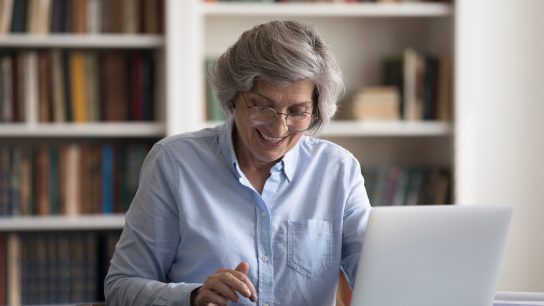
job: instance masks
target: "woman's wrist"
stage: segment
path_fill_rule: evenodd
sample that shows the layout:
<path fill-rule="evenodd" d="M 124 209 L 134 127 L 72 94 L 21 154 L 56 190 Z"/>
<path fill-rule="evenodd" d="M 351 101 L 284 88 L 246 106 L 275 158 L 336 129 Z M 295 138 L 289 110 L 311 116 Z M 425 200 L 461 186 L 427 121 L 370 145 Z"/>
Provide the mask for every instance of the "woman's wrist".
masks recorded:
<path fill-rule="evenodd" d="M 190 298 L 190 305 L 192 306 L 196 306 L 195 303 L 196 297 L 198 293 L 198 292 L 201 287 L 198 287 L 196 288 L 191 291 Z"/>

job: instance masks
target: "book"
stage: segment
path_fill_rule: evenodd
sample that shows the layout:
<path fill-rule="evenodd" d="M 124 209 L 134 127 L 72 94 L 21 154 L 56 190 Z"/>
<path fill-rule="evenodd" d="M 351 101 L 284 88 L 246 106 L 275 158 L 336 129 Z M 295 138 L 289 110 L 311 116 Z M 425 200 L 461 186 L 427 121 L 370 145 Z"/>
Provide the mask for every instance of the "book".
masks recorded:
<path fill-rule="evenodd" d="M 112 51 L 114 52 L 107 52 L 102 55 L 102 60 L 101 83 L 100 85 L 103 91 L 103 96 L 101 108 L 104 112 L 104 119 L 107 121 L 127 121 L 128 106 L 126 94 L 127 92 L 126 65 L 124 53 Z"/>
<path fill-rule="evenodd" d="M 11 60 L 12 60 L 11 71 L 11 80 L 12 90 L 11 94 L 10 121 L 15 122 L 22 121 L 19 114 L 20 110 L 20 105 L 24 104 L 24 101 L 22 93 L 24 91 L 23 72 L 23 59 L 21 54 L 13 53 Z"/>
<path fill-rule="evenodd" d="M 438 59 L 431 55 L 427 55 L 421 58 L 425 62 L 423 74 L 423 81 L 422 104 L 422 120 L 436 120 L 437 116 L 437 101 L 438 93 L 437 95 L 438 69 Z"/>
<path fill-rule="evenodd" d="M 38 54 L 38 122 L 50 122 L 52 118 L 51 113 L 52 109 L 53 109 L 51 101 L 51 89 L 52 87 L 50 75 L 51 71 L 51 67 L 50 56 L 45 52 L 40 51 Z"/>
<path fill-rule="evenodd" d="M 11 22 L 10 32 L 15 33 L 22 33 L 26 32 L 27 14 L 27 0 L 14 0 L 13 5 L 13 12 Z"/>
<path fill-rule="evenodd" d="M 59 33 L 66 32 L 66 26 L 65 22 L 66 16 L 66 0 L 52 0 L 51 16 L 50 23 L 50 32 L 55 33 Z"/>
<path fill-rule="evenodd" d="M 65 169 L 66 173 L 65 182 L 65 194 L 66 200 L 65 207 L 67 215 L 77 215 L 80 213 L 81 193 L 81 149 L 78 144 L 68 144 L 66 151 L 66 162 Z"/>
<path fill-rule="evenodd" d="M 70 53 L 66 51 L 61 51 L 62 65 L 63 85 L 62 87 L 64 91 L 63 96 L 64 96 L 65 122 L 72 122 L 74 119 L 74 115 L 72 90 L 72 86 L 71 84 L 72 80 L 70 60 Z"/>
<path fill-rule="evenodd" d="M 74 28 L 74 0 L 64 0 L 62 3 L 63 7 L 64 5 L 63 11 L 64 15 L 63 13 L 64 18 L 62 19 L 61 32 L 65 33 L 69 33 L 73 32 Z"/>
<path fill-rule="evenodd" d="M 417 60 L 417 56 L 416 52 L 412 49 L 407 49 L 404 51 L 403 70 L 404 106 L 404 113 L 403 117 L 407 120 L 417 120 L 416 111 L 416 80 Z"/>
<path fill-rule="evenodd" d="M 113 191 L 114 179 L 114 157 L 115 159 L 113 146 L 109 144 L 105 144 L 102 149 L 101 164 L 102 186 L 102 213 L 108 214 L 113 212 L 114 190 Z"/>
<path fill-rule="evenodd" d="M 10 33 L 11 21 L 13 10 L 14 0 L 0 0 L 0 36 L 3 35 Z"/>
<path fill-rule="evenodd" d="M 86 85 L 85 60 L 85 53 L 79 51 L 75 51 L 70 53 L 70 71 L 71 79 L 70 86 L 71 84 L 73 119 L 74 122 L 87 122 L 87 102 L 86 98 L 87 94 Z"/>
<path fill-rule="evenodd" d="M 101 17 L 102 18 L 101 12 L 102 12 L 101 6 L 103 1 L 99 0 L 86 0 L 86 10 L 87 14 L 86 19 L 86 32 L 94 34 L 100 33 L 102 25 Z"/>
<path fill-rule="evenodd" d="M 39 34 L 46 34 L 50 32 L 50 22 L 52 5 L 51 0 L 28 0 L 26 27 L 28 33 Z"/>
<path fill-rule="evenodd" d="M 100 7 L 101 24 L 100 31 L 102 33 L 112 33 L 113 31 L 113 2 L 116 1 L 121 1 L 119 0 L 109 1 L 105 1 L 101 0 Z"/>
<path fill-rule="evenodd" d="M 50 168 L 50 172 L 49 179 L 50 177 L 49 189 L 49 193 L 50 215 L 56 215 L 60 214 L 59 195 L 60 191 L 59 184 L 60 179 L 59 178 L 59 151 L 57 145 L 49 145 L 49 154 L 50 162 L 49 160 Z"/>
<path fill-rule="evenodd" d="M 400 118 L 404 119 L 405 112 L 404 108 L 405 108 L 404 84 L 403 65 L 403 57 L 399 55 L 395 55 L 385 59 L 383 66 L 383 84 L 387 86 L 392 86 L 396 88 L 399 95 L 399 106 Z"/>
<path fill-rule="evenodd" d="M 451 58 L 448 56 L 440 56 L 439 59 L 438 69 L 437 92 L 437 119 L 441 121 L 447 121 L 451 119 L 451 115 L 452 77 L 452 67 Z"/>
<path fill-rule="evenodd" d="M 64 122 L 67 120 L 66 113 L 66 101 L 65 97 L 66 89 L 64 88 L 66 85 L 63 64 L 63 57 L 62 53 L 59 49 L 55 49 L 50 52 L 51 64 L 51 80 L 52 118 L 54 122 Z"/>
<path fill-rule="evenodd" d="M 6 305 L 7 301 L 6 296 L 7 274 L 3 271 L 7 271 L 6 260 L 6 236 L 4 233 L 0 233 L 0 272 L 1 270 L 0 277 L 0 305 Z"/>
<path fill-rule="evenodd" d="M 100 104 L 100 91 L 101 91 L 99 78 L 100 72 L 99 62 L 97 53 L 90 52 L 86 53 L 85 60 L 85 86 L 86 94 L 85 92 L 86 100 L 86 117 L 87 121 L 96 122 L 101 120 L 100 113 L 101 115 Z"/>
<path fill-rule="evenodd" d="M 70 0 L 73 1 L 72 12 L 73 19 L 72 30 L 73 33 L 86 33 L 87 25 L 87 0 Z"/>
<path fill-rule="evenodd" d="M 131 63 L 129 66 L 131 70 L 130 75 L 131 84 L 130 97 L 130 119 L 134 121 L 142 121 L 144 118 L 144 79 L 145 77 L 144 72 L 143 55 L 139 52 L 135 52 L 131 54 Z"/>
<path fill-rule="evenodd" d="M 111 2 L 109 9 L 111 10 L 109 14 L 111 27 L 110 32 L 113 33 L 123 33 L 124 28 L 125 0 L 111 0 L 106 2 Z"/>
<path fill-rule="evenodd" d="M 139 32 L 140 18 L 140 5 L 139 0 L 123 0 L 123 26 L 122 24 L 123 33 L 129 33 L 133 34 Z"/>
<path fill-rule="evenodd" d="M 19 121 L 23 121 L 27 120 L 30 122 L 38 122 L 38 116 L 36 108 L 38 104 L 39 87 L 38 89 L 38 58 L 37 51 L 29 51 L 21 53 L 23 68 L 21 72 L 22 81 L 19 94 L 22 99 L 22 103 L 18 104 L 18 113 Z"/>
<path fill-rule="evenodd" d="M 8 305 L 14 306 L 18 306 L 22 304 L 20 292 L 22 287 L 21 278 L 21 244 L 19 236 L 14 233 L 10 233 L 12 234 L 8 234 L 7 241 L 7 289 Z"/>
<path fill-rule="evenodd" d="M 58 203 L 58 207 L 60 214 L 66 215 L 67 213 L 66 200 L 67 202 L 67 176 L 68 172 L 67 165 L 68 160 L 67 159 L 67 144 L 63 144 L 58 146 L 58 150 L 57 151 L 59 156 L 58 159 L 58 186 L 59 192 Z"/>
<path fill-rule="evenodd" d="M 393 121 L 400 120 L 400 99 L 398 89 L 392 86 L 382 86 L 380 87 L 366 87 L 360 90 L 354 97 L 352 111 L 353 115 L 357 120 L 370 121 Z"/>
<path fill-rule="evenodd" d="M 52 7 L 52 0 L 38 0 L 36 5 L 38 10 L 38 19 L 35 24 L 36 28 L 36 32 L 42 34 L 47 34 L 51 32 L 51 22 L 50 22 L 52 11 L 51 13 Z"/>
<path fill-rule="evenodd" d="M 50 191 L 50 184 L 51 180 L 50 176 L 51 166 L 50 161 L 51 159 L 49 155 L 50 154 L 49 149 L 47 145 L 39 145 L 36 149 L 36 170 L 35 174 L 36 180 L 36 215 L 49 215 L 51 212 L 50 199 L 49 195 Z"/>
<path fill-rule="evenodd" d="M 0 51 L 0 122 L 2 122 L 4 117 L 4 113 L 3 115 L 4 109 L 5 98 L 4 95 L 5 89 L 4 89 L 6 85 L 5 81 L 6 77 L 4 74 L 3 65 L 4 59 L 8 57 L 6 56 L 5 56 L 3 52 Z"/>
<path fill-rule="evenodd" d="M 32 195 L 35 191 L 34 186 L 35 179 L 34 178 L 32 164 L 33 166 L 33 147 L 25 145 L 20 148 L 21 155 L 21 159 L 19 168 L 21 184 L 20 182 L 20 213 L 23 215 L 28 215 L 32 214 L 32 209 L 33 205 L 32 200 Z"/>
<path fill-rule="evenodd" d="M 9 54 L 5 54 L 0 60 L 0 72 L 2 85 L 2 91 L 0 91 L 0 95 L 2 96 L 2 102 L 0 105 L 0 122 L 12 122 L 13 93 L 13 83 L 12 60 L 13 56 Z"/>
<path fill-rule="evenodd" d="M 156 106 L 155 101 L 159 99 L 155 96 L 161 92 L 155 90 L 155 85 L 156 81 L 155 76 L 155 60 L 152 54 L 146 52 L 142 58 L 142 71 L 143 77 L 142 81 L 143 83 L 142 87 L 143 95 L 143 121 L 153 121 L 155 118 L 155 108 Z"/>
<path fill-rule="evenodd" d="M 102 177 L 101 160 L 102 152 L 101 147 L 95 145 L 89 147 L 89 157 L 87 161 L 89 174 L 90 186 L 88 197 L 89 201 L 90 213 L 102 213 Z"/>
<path fill-rule="evenodd" d="M 27 2 L 27 9 L 26 28 L 26 32 L 34 34 L 38 33 L 37 27 L 37 23 L 39 20 L 39 6 L 38 0 L 26 0 Z"/>
<path fill-rule="evenodd" d="M 162 15 L 164 5 L 163 0 L 142 0 L 142 7 L 143 19 L 142 32 L 149 34 L 155 34 L 163 32 L 162 29 L 163 16 Z"/>
<path fill-rule="evenodd" d="M 8 189 L 10 201 L 9 208 L 9 215 L 20 215 L 21 211 L 21 199 L 20 195 L 21 183 L 21 175 L 20 171 L 21 157 L 21 150 L 20 146 L 12 146 L 10 152 L 11 150 L 10 163 L 10 170 L 9 168 L 10 176 Z"/>
<path fill-rule="evenodd" d="M 6 146 L 0 146 L 0 168 L 5 170 L 0 172 L 0 216 L 9 215 L 9 200 L 10 202 L 8 190 L 9 172 L 10 161 L 9 158 L 9 148 Z"/>
<path fill-rule="evenodd" d="M 78 207 L 79 205 L 79 214 L 87 214 L 91 213 L 92 209 L 91 209 L 88 195 L 91 181 L 90 182 L 89 174 L 90 172 L 88 168 L 89 151 L 89 147 L 86 143 L 79 144 L 80 151 L 79 168 L 80 166 L 79 173 L 80 193 Z"/>

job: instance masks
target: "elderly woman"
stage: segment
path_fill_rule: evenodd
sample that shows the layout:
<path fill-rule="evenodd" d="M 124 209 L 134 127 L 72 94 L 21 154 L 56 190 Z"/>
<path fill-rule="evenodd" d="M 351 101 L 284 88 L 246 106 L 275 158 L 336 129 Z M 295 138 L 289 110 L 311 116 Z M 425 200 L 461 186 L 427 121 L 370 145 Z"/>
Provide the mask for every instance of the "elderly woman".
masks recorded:
<path fill-rule="evenodd" d="M 341 74 L 330 50 L 313 27 L 295 21 L 274 21 L 249 29 L 220 57 L 211 77 L 216 93 L 229 118 L 223 125 L 215 128 L 169 137 L 158 142 L 149 153 L 142 168 L 139 188 L 126 217 L 126 223 L 105 281 L 106 302 L 112 305 L 333 305 L 339 271 L 343 271 L 352 285 L 370 209 L 359 164 L 352 154 L 335 144 L 305 135 L 305 131 L 314 131 L 331 121 L 343 90 Z"/>

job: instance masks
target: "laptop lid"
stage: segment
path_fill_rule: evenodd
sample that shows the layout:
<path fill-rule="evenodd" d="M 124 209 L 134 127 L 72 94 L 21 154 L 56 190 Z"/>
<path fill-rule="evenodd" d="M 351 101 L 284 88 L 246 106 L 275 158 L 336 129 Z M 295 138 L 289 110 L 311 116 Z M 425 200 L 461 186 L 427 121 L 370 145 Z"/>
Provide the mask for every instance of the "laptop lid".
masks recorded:
<path fill-rule="evenodd" d="M 372 210 L 358 266 L 351 306 L 484 306 L 493 304 L 495 289 L 512 212 L 511 207 L 491 205 L 447 205 L 445 206 L 423 206 L 377 207 Z"/>

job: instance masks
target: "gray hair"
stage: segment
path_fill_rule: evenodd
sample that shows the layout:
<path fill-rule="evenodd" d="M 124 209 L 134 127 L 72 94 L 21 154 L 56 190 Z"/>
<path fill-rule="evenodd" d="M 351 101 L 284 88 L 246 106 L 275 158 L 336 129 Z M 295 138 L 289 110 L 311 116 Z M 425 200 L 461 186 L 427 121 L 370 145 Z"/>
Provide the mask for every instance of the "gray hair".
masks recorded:
<path fill-rule="evenodd" d="M 239 92 L 251 90 L 257 80 L 264 80 L 281 83 L 290 83 L 301 80 L 308 80 L 314 84 L 314 101 L 317 105 L 315 113 L 318 117 L 311 129 L 317 131 L 320 127 L 329 123 L 337 110 L 337 104 L 344 92 L 344 87 L 342 74 L 330 49 L 323 40 L 320 34 L 313 26 L 296 21 L 272 21 L 254 27 L 241 35 L 235 44 L 220 56 L 215 66 L 210 72 L 209 80 L 225 112 L 230 116 L 234 111 L 234 99 Z"/>

